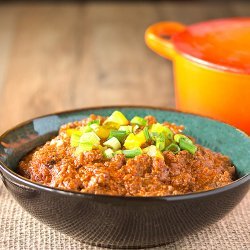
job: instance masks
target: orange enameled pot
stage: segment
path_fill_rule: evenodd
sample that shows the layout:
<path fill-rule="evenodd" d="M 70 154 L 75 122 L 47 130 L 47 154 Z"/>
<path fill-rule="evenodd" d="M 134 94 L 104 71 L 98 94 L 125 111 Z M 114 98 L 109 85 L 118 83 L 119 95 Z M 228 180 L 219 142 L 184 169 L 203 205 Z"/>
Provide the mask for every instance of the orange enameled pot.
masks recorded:
<path fill-rule="evenodd" d="M 180 110 L 209 116 L 233 125 L 241 129 L 250 135 L 250 113 L 249 109 L 250 105 L 250 18 L 231 18 L 229 19 L 221 19 L 204 22 L 192 25 L 187 27 L 179 23 L 173 22 L 163 22 L 155 24 L 149 27 L 145 34 L 145 39 L 148 46 L 154 51 L 164 57 L 173 61 L 174 66 L 174 70 L 176 101 L 176 107 Z"/>

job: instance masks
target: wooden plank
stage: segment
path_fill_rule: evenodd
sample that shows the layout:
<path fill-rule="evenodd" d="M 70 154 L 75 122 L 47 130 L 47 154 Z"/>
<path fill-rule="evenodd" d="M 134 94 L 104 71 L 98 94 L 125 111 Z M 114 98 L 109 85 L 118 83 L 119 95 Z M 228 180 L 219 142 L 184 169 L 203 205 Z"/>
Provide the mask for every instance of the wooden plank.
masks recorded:
<path fill-rule="evenodd" d="M 68 96 L 68 88 L 75 74 L 76 66 L 75 59 L 77 52 L 75 49 L 75 25 L 76 21 L 75 16 L 77 10 L 77 6 L 37 5 L 28 5 L 19 12 L 15 32 L 15 40 L 13 41 L 12 52 L 9 61 L 8 71 L 6 75 L 6 79 L 2 101 L 2 105 L 0 113 L 2 117 L 6 117 L 4 124 L 1 123 L 1 130 L 33 116 L 61 109 L 67 108 L 66 104 Z"/>
<path fill-rule="evenodd" d="M 150 51 L 146 47 L 144 43 L 144 32 L 148 25 L 157 20 L 157 14 L 150 4 L 136 5 L 138 4 L 125 4 L 99 3 L 90 5 L 82 9 L 85 13 L 80 21 L 83 25 L 82 30 L 86 31 L 85 44 L 85 48 L 83 48 L 79 64 L 79 73 L 77 81 L 75 97 L 79 92 L 83 98 L 76 98 L 76 106 L 88 105 L 125 104 L 138 104 L 167 105 L 166 83 L 167 79 L 161 79 L 165 74 L 166 69 L 163 60 L 155 60 L 156 56 Z M 91 86 L 85 87 L 84 82 L 91 83 Z"/>
<path fill-rule="evenodd" d="M 157 20 L 157 14 L 150 4 L 124 4 L 102 3 L 90 3 L 79 6 L 74 4 L 55 5 L 51 4 L 23 6 L 18 18 L 15 31 L 15 37 L 10 58 L 2 100 L 3 105 L 0 111 L 1 116 L 8 117 L 0 126 L 0 131 L 33 116 L 61 110 L 95 105 L 130 104 L 173 105 L 172 91 L 171 86 L 168 98 L 166 66 L 163 60 L 159 58 L 146 48 L 143 39 L 146 27 Z M 172 70 L 168 69 L 169 76 Z"/>
<path fill-rule="evenodd" d="M 157 11 L 160 20 L 170 20 L 180 22 L 187 25 L 212 19 L 228 17 L 232 15 L 234 11 L 231 7 L 230 1 L 227 5 L 224 1 L 219 1 L 215 2 L 211 1 L 188 1 L 186 4 L 182 1 L 171 1 L 167 3 L 163 2 L 159 2 L 155 4 Z"/>
<path fill-rule="evenodd" d="M 9 6 L 5 6 L 1 8 L 0 9 L 0 52 L 1 50 L 0 57 L 0 63 L 1 67 L 0 68 L 0 94 L 4 84 L 6 71 L 7 71 L 8 63 L 10 56 L 11 49 L 14 33 L 16 21 L 17 12 L 18 12 L 17 8 L 9 8 Z"/>
<path fill-rule="evenodd" d="M 233 10 L 234 16 L 236 16 L 249 17 L 250 15 L 250 1 L 233 1 L 231 2 L 230 3 L 231 9 Z"/>

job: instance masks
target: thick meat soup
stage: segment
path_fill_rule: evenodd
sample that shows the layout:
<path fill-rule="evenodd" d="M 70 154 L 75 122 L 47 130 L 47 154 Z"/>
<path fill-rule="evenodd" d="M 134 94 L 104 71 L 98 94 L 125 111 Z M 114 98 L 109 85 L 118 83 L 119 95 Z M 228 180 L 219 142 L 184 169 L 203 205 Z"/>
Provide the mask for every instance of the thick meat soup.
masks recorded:
<path fill-rule="evenodd" d="M 120 111 L 116 111 L 107 118 L 95 115 L 91 115 L 85 119 L 67 124 L 61 127 L 57 136 L 42 146 L 37 148 L 22 159 L 19 164 L 18 169 L 19 174 L 33 181 L 52 187 L 96 194 L 102 194 L 126 196 L 157 196 L 172 195 L 209 190 L 229 184 L 234 180 L 235 168 L 228 157 L 196 144 L 194 139 L 183 134 L 184 127 L 175 125 L 168 122 L 160 123 L 152 116 L 141 117 L 135 116 L 130 122 Z"/>

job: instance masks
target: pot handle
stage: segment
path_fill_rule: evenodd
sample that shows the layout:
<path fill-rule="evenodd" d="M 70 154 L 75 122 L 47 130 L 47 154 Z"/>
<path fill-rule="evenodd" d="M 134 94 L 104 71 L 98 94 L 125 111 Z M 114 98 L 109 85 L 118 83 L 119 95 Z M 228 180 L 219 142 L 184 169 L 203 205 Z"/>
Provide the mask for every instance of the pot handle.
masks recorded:
<path fill-rule="evenodd" d="M 172 60 L 175 56 L 176 51 L 173 44 L 170 39 L 172 35 L 182 31 L 187 28 L 182 24 L 177 22 L 160 22 L 155 24 L 154 24 L 149 27 L 148 28 L 145 33 L 145 41 L 148 47 L 158 54 L 168 59 Z"/>

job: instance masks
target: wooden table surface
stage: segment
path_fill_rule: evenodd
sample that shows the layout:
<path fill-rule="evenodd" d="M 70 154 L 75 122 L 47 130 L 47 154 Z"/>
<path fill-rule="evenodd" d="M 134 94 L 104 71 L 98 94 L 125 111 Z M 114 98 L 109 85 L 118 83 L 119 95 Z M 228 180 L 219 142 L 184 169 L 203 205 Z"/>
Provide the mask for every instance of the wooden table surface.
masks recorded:
<path fill-rule="evenodd" d="M 120 2 L 116 2 L 48 3 L 5 3 L 0 5 L 0 98 L 1 102 L 0 111 L 0 133 L 20 122 L 33 117 L 52 112 L 89 106 L 124 104 L 135 104 L 174 107 L 174 94 L 171 62 L 159 57 L 147 48 L 144 43 L 144 31 L 150 24 L 163 20 L 171 20 L 178 21 L 188 24 L 213 18 L 250 15 L 250 2 L 235 1 L 229 2 L 219 1 L 210 3 L 201 1 Z"/>

